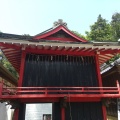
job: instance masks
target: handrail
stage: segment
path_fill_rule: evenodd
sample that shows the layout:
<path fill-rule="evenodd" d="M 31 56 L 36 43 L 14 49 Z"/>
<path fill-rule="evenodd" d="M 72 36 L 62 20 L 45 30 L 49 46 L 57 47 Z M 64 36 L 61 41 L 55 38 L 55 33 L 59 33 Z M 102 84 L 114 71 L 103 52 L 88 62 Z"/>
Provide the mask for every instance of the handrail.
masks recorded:
<path fill-rule="evenodd" d="M 82 88 L 80 89 L 85 88 L 102 88 L 100 89 L 107 88 L 111 89 L 114 88 L 119 88 L 117 87 L 70 87 L 72 86 L 68 87 L 59 87 L 55 86 L 57 87 L 4 87 L 3 90 L 4 88 L 7 89 L 5 88 L 12 89 L 23 89 L 30 88 L 28 89 L 36 88 L 34 89 L 43 88 L 72 88 L 70 89 L 78 88 Z"/>
<path fill-rule="evenodd" d="M 32 98 L 32 97 L 35 98 L 39 98 L 37 97 L 41 98 L 50 97 L 48 98 L 56 97 L 54 98 L 59 97 L 69 96 L 76 97 L 100 97 L 98 98 L 107 97 L 116 97 L 116 98 L 120 97 L 120 89 L 118 81 L 117 82 L 117 86 L 115 87 L 90 87 L 92 86 L 88 87 L 89 86 L 85 87 L 77 87 L 79 86 L 75 87 L 71 86 L 70 88 L 70 86 L 64 87 L 66 86 L 62 87 L 56 87 L 58 86 L 52 87 L 3 87 L 3 85 L 4 84 L 0 83 L 0 99 L 8 99 L 15 98 L 13 99 L 22 98 L 29 98 L 27 97 Z"/>
<path fill-rule="evenodd" d="M 95 93 L 100 94 L 110 93 L 109 94 L 113 93 L 116 94 L 114 93 L 119 93 L 119 91 L 118 87 L 9 87 L 7 88 L 2 88 L 2 92 L 3 94 L 6 93 L 13 93 L 17 94 L 17 93 L 21 94 L 19 93 L 24 94 L 22 93 L 27 94 L 27 93 L 32 94 L 61 94 L 59 93 L 64 94 L 86 94 L 86 91 L 88 95 L 89 93 L 93 94 L 91 93 L 97 94 Z"/>

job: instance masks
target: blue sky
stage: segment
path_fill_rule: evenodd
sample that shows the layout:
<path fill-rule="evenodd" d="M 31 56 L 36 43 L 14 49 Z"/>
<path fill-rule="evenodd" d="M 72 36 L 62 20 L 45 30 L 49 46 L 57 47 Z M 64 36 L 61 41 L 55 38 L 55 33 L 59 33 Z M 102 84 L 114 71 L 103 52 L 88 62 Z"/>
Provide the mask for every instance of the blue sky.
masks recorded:
<path fill-rule="evenodd" d="M 93 24 L 97 19 L 98 15 L 101 14 L 103 18 L 107 19 L 109 22 L 111 19 L 112 14 L 116 12 L 120 12 L 120 0 L 0 0 L 0 31 L 7 33 L 20 34 L 27 34 L 34 35 L 39 33 L 51 27 L 52 27 L 54 21 L 56 21 L 59 19 L 63 19 L 63 21 L 67 22 L 69 29 L 77 31 L 82 34 L 89 30 L 89 26 Z"/>

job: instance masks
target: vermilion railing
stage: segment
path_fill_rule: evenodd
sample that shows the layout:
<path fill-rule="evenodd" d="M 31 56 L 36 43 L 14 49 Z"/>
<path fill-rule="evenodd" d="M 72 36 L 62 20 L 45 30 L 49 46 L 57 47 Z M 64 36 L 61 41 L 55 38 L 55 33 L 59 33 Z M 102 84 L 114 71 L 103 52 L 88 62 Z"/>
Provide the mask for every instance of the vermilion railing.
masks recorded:
<path fill-rule="evenodd" d="M 4 87 L 6 88 L 2 88 L 2 95 L 11 94 L 11 95 L 18 94 L 118 94 L 119 92 L 119 88 L 117 87 Z"/>
<path fill-rule="evenodd" d="M 29 94 L 29 97 L 35 95 L 36 95 L 36 97 L 40 96 L 40 94 L 42 98 L 43 97 L 55 95 L 57 97 L 59 97 L 63 95 L 73 95 L 74 97 L 79 96 L 79 97 L 83 97 L 85 96 L 86 98 L 86 95 L 90 96 L 91 94 L 94 98 L 94 96 L 99 97 L 97 96 L 103 97 L 107 96 L 108 97 L 120 97 L 120 90 L 119 85 L 117 82 L 117 87 L 2 87 L 2 84 L 0 84 L 0 98 L 3 98 L 7 96 L 8 97 L 13 96 L 11 97 L 16 96 L 17 99 L 17 96 L 22 97 L 26 96 L 26 98 Z"/>

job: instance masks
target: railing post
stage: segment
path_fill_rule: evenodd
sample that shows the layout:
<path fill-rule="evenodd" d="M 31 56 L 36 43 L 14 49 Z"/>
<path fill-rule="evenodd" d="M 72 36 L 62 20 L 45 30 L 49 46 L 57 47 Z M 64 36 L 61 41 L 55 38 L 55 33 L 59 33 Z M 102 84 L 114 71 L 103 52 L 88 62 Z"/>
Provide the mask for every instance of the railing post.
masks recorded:
<path fill-rule="evenodd" d="M 107 117 L 106 108 L 103 104 L 102 106 L 103 116 L 103 120 L 107 120 Z"/>
<path fill-rule="evenodd" d="M 118 80 L 116 82 L 119 94 L 120 94 L 120 89 L 118 88 L 120 88 Z"/>
<path fill-rule="evenodd" d="M 47 93 L 47 88 L 45 88 L 45 95 L 47 95 L 48 91 Z"/>
<path fill-rule="evenodd" d="M 65 120 L 65 108 L 63 107 L 61 107 L 61 120 Z"/>
<path fill-rule="evenodd" d="M 13 118 L 13 120 L 18 120 L 19 113 L 19 109 L 17 107 L 14 111 Z"/>
<path fill-rule="evenodd" d="M 3 85 L 4 84 L 0 83 L 0 98 L 2 98 L 2 89 Z"/>

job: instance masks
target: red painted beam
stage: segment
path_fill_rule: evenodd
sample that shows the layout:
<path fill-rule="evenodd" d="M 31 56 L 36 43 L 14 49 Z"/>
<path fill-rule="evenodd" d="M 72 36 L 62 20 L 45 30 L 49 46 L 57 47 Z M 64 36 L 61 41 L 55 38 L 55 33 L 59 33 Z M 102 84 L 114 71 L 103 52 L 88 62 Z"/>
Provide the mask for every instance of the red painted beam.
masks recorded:
<path fill-rule="evenodd" d="M 6 58 L 10 58 L 13 59 L 11 58 L 15 59 L 13 58 L 20 59 L 21 54 L 18 56 L 17 54 L 12 56 L 13 55 L 6 55 L 5 53 Z"/>
<path fill-rule="evenodd" d="M 111 58 L 107 59 L 100 56 L 99 59 L 100 60 L 106 61 L 110 59 Z"/>
<path fill-rule="evenodd" d="M 85 47 L 83 47 L 81 48 L 76 52 L 81 52 L 85 50 Z"/>
<path fill-rule="evenodd" d="M 51 50 L 55 50 L 55 52 L 58 48 L 58 46 L 56 46 L 55 49 L 48 49 Z"/>
<path fill-rule="evenodd" d="M 6 55 L 5 53 L 6 57 L 15 57 L 20 58 L 21 54 L 14 54 Z"/>
<path fill-rule="evenodd" d="M 21 50 L 21 46 L 17 46 L 13 44 L 6 43 L 0 42 L 0 46 L 8 48 L 12 48 L 17 50 Z"/>
<path fill-rule="evenodd" d="M 116 52 L 116 54 L 119 53 L 120 53 L 120 50 L 104 50 L 106 51 L 101 51 L 100 53 L 101 55 L 108 54 L 115 54 Z"/>
<path fill-rule="evenodd" d="M 7 59 L 13 60 L 20 61 L 20 56 L 6 56 Z"/>
<path fill-rule="evenodd" d="M 26 52 L 24 51 L 22 51 L 21 60 L 20 71 L 19 75 L 20 73 L 20 76 L 18 82 L 18 86 L 21 87 L 22 85 L 23 80 L 24 68 L 25 60 L 26 56 Z"/>
<path fill-rule="evenodd" d="M 87 50 L 87 48 L 83 51 L 86 52 L 91 52 L 89 51 L 93 48 L 88 48 Z M 93 51 L 95 52 L 94 49 Z"/>
<path fill-rule="evenodd" d="M 79 55 L 86 56 L 92 56 L 96 54 L 94 53 L 85 52 L 81 51 L 83 52 L 79 51 L 80 52 L 76 51 L 78 52 L 74 51 L 70 51 L 66 50 L 68 51 L 54 50 L 45 50 L 37 49 L 39 50 L 30 49 L 26 49 L 26 52 L 29 53 L 43 54 L 47 54 L 56 55 L 68 55 L 81 56 Z"/>
<path fill-rule="evenodd" d="M 13 53 L 18 51 L 15 50 L 7 50 L 9 51 L 1 50 L 5 53 Z"/>
<path fill-rule="evenodd" d="M 38 103 L 42 102 L 40 103 L 44 102 L 42 103 L 47 102 L 52 102 L 50 103 L 55 102 L 59 102 L 60 100 L 60 98 L 41 98 L 31 99 L 25 98 L 27 99 L 20 99 L 19 98 L 20 102 L 25 103 L 30 103 L 34 102 Z M 70 102 L 100 102 L 101 100 L 101 98 L 93 98 L 95 99 L 91 98 L 81 98 L 75 97 L 77 98 L 73 97 L 75 98 L 70 98 Z M 69 100 L 68 98 L 66 102 L 69 102 Z"/>
<path fill-rule="evenodd" d="M 17 55 L 22 53 L 18 51 L 14 52 L 8 52 L 6 53 L 5 51 L 5 55 L 11 55 L 9 54 L 13 55 Z"/>
<path fill-rule="evenodd" d="M 97 53 L 95 56 L 96 69 L 97 76 L 98 80 L 99 87 L 102 87 L 102 80 L 100 72 L 99 59 L 99 55 Z"/>
<path fill-rule="evenodd" d="M 47 39 L 45 38 L 49 37 L 54 34 L 61 30 L 65 32 L 66 33 L 72 37 L 70 38 L 74 38 L 75 40 L 73 41 L 87 42 L 87 41 L 79 37 L 72 32 L 68 30 L 68 29 L 61 25 L 52 30 L 41 35 L 33 37 L 35 38 L 33 39 Z"/>
<path fill-rule="evenodd" d="M 98 49 L 98 52 L 104 51 L 106 49 L 104 48 L 100 48 L 102 49 Z"/>
<path fill-rule="evenodd" d="M 73 50 L 72 49 L 72 53 L 74 51 L 76 51 L 80 48 L 78 47 Z"/>
<path fill-rule="evenodd" d="M 73 47 L 69 47 L 66 51 L 70 51 L 72 48 Z"/>
<path fill-rule="evenodd" d="M 44 39 L 47 39 L 53 41 L 61 41 L 66 42 L 64 41 L 74 42 L 72 41 L 76 42 L 77 41 L 73 38 L 64 38 L 52 37 L 47 37 Z"/>
<path fill-rule="evenodd" d="M 115 52 L 114 54 L 106 54 L 105 57 L 107 57 L 111 58 L 115 56 Z"/>
<path fill-rule="evenodd" d="M 94 49 L 89 50 L 89 52 L 95 52 L 99 49 L 98 48 L 94 48 Z"/>
<path fill-rule="evenodd" d="M 54 99 L 66 97 L 69 98 L 69 96 L 72 100 L 72 98 L 76 99 L 74 98 L 79 99 L 77 98 L 81 99 L 84 98 L 88 99 L 89 98 L 93 99 L 98 98 L 119 98 L 120 96 L 120 94 L 113 94 L 115 93 L 111 94 L 107 93 L 109 94 L 69 94 L 71 95 L 65 94 L 51 94 L 47 95 L 43 94 L 34 94 L 30 95 L 32 94 L 27 94 L 13 95 L 2 95 L 1 99 L 4 99 L 2 100 L 7 99 L 12 99 L 10 100 L 15 99 L 28 99 L 29 102 L 29 99 L 39 99 L 37 98 L 41 99 L 43 98 L 50 99 Z"/>
<path fill-rule="evenodd" d="M 14 50 L 16 49 L 6 48 L 2 48 L 1 50 L 5 52 L 13 50 Z"/>
<path fill-rule="evenodd" d="M 18 63 L 22 62 L 20 60 L 20 58 L 11 58 L 7 57 L 8 60 L 12 62 Z"/>

